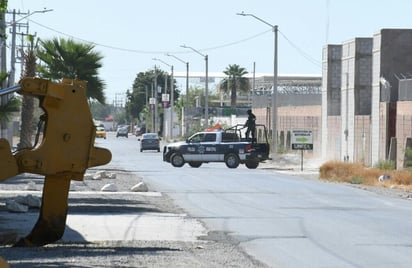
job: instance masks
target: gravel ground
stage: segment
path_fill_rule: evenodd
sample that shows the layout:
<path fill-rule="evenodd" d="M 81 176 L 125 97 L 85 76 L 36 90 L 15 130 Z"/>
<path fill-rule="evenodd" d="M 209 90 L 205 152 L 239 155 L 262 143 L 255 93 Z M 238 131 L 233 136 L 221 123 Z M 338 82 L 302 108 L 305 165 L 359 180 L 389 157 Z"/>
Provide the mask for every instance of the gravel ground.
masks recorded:
<path fill-rule="evenodd" d="M 11 267 L 148 267 L 267 267 L 242 251 L 234 241 L 224 234 L 218 233 L 210 233 L 194 242 L 170 241 L 147 241 L 143 240 L 125 241 L 101 241 L 94 243 L 69 243 L 60 241 L 43 247 L 31 248 L 15 248 L 10 245 L 19 237 L 26 235 L 33 226 L 26 226 L 22 228 L 10 228 L 10 221 L 15 214 L 6 211 L 5 202 L 17 195 L 10 192 L 0 195 L 0 241 L 0 256 L 7 260 Z M 97 213 L 101 212 L 132 213 L 146 212 L 167 213 L 184 213 L 181 209 L 175 206 L 167 195 L 158 196 L 132 195 L 124 194 L 121 199 L 117 196 L 98 198 L 94 195 L 90 197 L 82 195 L 69 195 L 69 213 Z M 120 191 L 126 191 L 142 180 L 137 175 L 117 170 L 107 171 L 118 174 L 116 179 L 87 180 L 72 183 L 72 189 L 76 191 L 99 191 L 106 183 L 115 183 Z M 28 175 L 15 177 L 0 184 L 0 190 L 24 190 L 29 182 L 34 182 L 38 190 L 42 189 L 43 177 Z M 37 212 L 38 210 L 32 208 L 29 212 Z M 40 191 L 33 194 L 40 196 Z M 9 226 L 7 230 L 4 225 Z"/>

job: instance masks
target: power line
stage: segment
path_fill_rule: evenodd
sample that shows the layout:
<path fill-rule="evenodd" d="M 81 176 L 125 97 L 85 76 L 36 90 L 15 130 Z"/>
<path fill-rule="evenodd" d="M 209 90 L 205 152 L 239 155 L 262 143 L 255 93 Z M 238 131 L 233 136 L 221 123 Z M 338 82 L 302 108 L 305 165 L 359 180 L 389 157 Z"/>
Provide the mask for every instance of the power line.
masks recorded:
<path fill-rule="evenodd" d="M 173 54 L 187 54 L 192 52 L 182 51 L 159 51 L 141 50 L 125 48 L 118 47 L 104 44 L 91 41 L 68 34 L 50 27 L 37 22 L 29 18 L 29 21 L 37 25 L 46 29 L 77 40 L 97 46 L 103 47 L 115 50 L 134 53 L 141 54 L 161 54 L 163 55 L 168 53 Z M 266 30 L 266 31 L 259 33 L 243 39 L 217 46 L 201 49 L 198 50 L 204 52 L 219 49 L 232 46 L 249 41 L 265 34 L 273 30 Z M 291 46 L 297 50 L 303 57 L 313 64 L 320 68 L 322 66 L 321 62 L 312 57 L 301 49 L 290 40 L 286 36 L 286 35 L 279 31 L 279 32 Z"/>
<path fill-rule="evenodd" d="M 300 54 L 310 62 L 314 64 L 315 65 L 320 68 L 322 67 L 322 63 L 311 56 L 307 53 L 305 52 L 296 45 L 290 40 L 286 37 L 287 36 L 280 31 L 279 32 L 283 37 L 291 46 L 297 50 L 299 54 Z"/>
<path fill-rule="evenodd" d="M 273 31 L 270 29 L 247 38 L 239 40 L 240 41 L 236 41 L 226 44 L 209 48 L 203 49 L 203 51 L 208 51 L 222 48 L 227 47 L 238 44 L 251 40 L 267 33 Z"/>
<path fill-rule="evenodd" d="M 57 30 L 45 25 L 39 23 L 32 20 L 30 20 L 30 21 L 39 26 L 62 35 L 94 45 L 116 50 L 135 53 L 142 54 L 161 54 L 163 55 L 167 53 L 180 54 L 187 54 L 191 52 L 183 51 L 158 51 L 140 50 L 125 48 L 118 47 L 99 43 L 91 41 L 71 35 Z M 241 43 L 242 43 L 247 41 L 258 37 L 270 31 L 266 31 L 243 39 L 218 46 L 204 49 L 200 50 L 203 51 L 208 51 L 231 46 Z"/>

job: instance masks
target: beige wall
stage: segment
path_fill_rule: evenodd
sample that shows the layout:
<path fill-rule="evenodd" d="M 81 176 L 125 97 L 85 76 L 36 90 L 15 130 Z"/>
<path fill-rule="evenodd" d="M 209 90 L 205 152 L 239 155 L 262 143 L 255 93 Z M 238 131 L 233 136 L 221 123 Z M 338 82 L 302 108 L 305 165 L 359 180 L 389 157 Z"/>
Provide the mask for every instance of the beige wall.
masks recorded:
<path fill-rule="evenodd" d="M 341 128 L 341 117 L 339 116 L 328 116 L 327 119 L 327 133 L 328 131 L 327 139 L 326 146 L 326 156 L 324 156 L 324 160 L 328 160 L 343 161 L 343 156 L 341 156 L 341 146 L 342 140 L 341 140 L 343 136 Z"/>
<path fill-rule="evenodd" d="M 355 116 L 354 135 L 354 157 L 353 162 L 361 162 L 369 166 L 371 165 L 371 126 L 371 118 L 369 115 L 361 116 L 357 115 L 359 116 Z"/>
<path fill-rule="evenodd" d="M 412 101 L 402 101 L 397 103 L 397 119 L 396 123 L 397 143 L 397 169 L 403 168 L 405 147 L 406 143 L 406 139 L 412 137 Z"/>
<path fill-rule="evenodd" d="M 312 130 L 313 138 L 313 143 L 314 149 L 311 151 L 305 152 L 317 157 L 321 157 L 321 105 L 315 105 L 313 106 L 286 106 L 278 107 L 277 113 L 278 113 L 277 131 L 278 135 L 278 144 L 286 151 L 291 151 L 290 146 L 290 131 L 294 129 L 308 129 Z M 258 124 L 265 124 L 271 130 L 271 119 L 270 109 L 264 108 L 259 109 L 253 109 L 254 114 L 256 115 Z"/>

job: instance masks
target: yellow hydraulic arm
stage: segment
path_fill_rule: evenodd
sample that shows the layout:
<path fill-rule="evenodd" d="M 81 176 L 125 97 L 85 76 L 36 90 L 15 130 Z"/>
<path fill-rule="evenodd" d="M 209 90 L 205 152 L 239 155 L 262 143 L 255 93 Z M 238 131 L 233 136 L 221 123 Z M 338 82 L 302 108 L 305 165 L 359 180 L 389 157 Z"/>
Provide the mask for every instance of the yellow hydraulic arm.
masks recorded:
<path fill-rule="evenodd" d="M 65 229 L 68 204 L 68 194 L 71 180 L 82 180 L 87 168 L 106 164 L 111 161 L 111 152 L 107 149 L 95 147 L 95 128 L 86 97 L 86 82 L 77 80 L 65 79 L 60 83 L 55 83 L 45 79 L 37 78 L 24 78 L 14 87 L 0 90 L 0 95 L 15 91 L 22 95 L 29 95 L 39 99 L 39 106 L 44 110 L 45 126 L 42 140 L 39 145 L 34 148 L 24 149 L 12 154 L 9 142 L 5 139 L 0 139 L 0 181 L 13 177 L 21 173 L 30 173 L 44 175 L 45 179 L 43 188 L 42 201 L 39 218 L 29 235 L 19 240 L 15 246 L 40 246 L 57 241 L 62 237 Z"/>

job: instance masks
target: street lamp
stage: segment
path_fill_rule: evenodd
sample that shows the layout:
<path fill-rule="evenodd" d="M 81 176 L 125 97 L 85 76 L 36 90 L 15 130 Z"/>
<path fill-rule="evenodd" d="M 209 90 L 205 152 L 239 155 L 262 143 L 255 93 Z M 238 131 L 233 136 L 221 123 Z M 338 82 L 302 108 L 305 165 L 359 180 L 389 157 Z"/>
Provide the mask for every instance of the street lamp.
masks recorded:
<path fill-rule="evenodd" d="M 167 63 L 160 59 L 154 58 L 152 59 L 158 61 L 159 61 L 168 66 L 171 67 L 171 81 L 170 86 L 171 84 L 170 96 L 171 94 L 170 100 L 171 104 L 170 105 L 171 114 L 170 125 L 170 133 L 169 137 L 172 138 L 173 138 L 173 119 L 174 101 L 174 76 L 173 78 L 174 72 L 174 66 Z M 165 93 L 167 93 L 167 89 L 165 85 Z M 164 80 L 167 81 L 167 78 Z"/>
<path fill-rule="evenodd" d="M 172 57 L 185 64 L 186 66 L 186 109 L 190 107 L 189 92 L 189 62 L 187 62 L 171 54 L 167 53 L 166 55 Z M 182 133 L 187 133 L 188 131 L 188 121 L 186 116 L 184 116 L 184 132 Z"/>
<path fill-rule="evenodd" d="M 181 45 L 181 47 L 190 49 L 200 55 L 204 57 L 205 61 L 205 100 L 205 128 L 208 128 L 208 55 L 203 54 L 197 50 L 191 47 L 185 45 Z"/>
<path fill-rule="evenodd" d="M 156 66 L 155 64 L 154 69 L 153 81 L 151 84 L 151 95 L 152 95 L 150 99 L 149 104 L 154 106 L 152 112 L 152 128 L 153 128 L 152 132 L 158 133 L 157 128 L 157 118 L 158 114 L 157 96 L 158 92 L 157 91 L 157 75 L 158 77 Z"/>
<path fill-rule="evenodd" d="M 185 64 L 186 66 L 186 106 L 188 107 L 190 106 L 189 99 L 189 62 L 187 62 L 179 58 L 174 55 L 168 53 L 165 55 L 170 56 Z"/>
<path fill-rule="evenodd" d="M 242 10 L 242 13 L 237 13 L 237 15 L 244 16 L 250 16 L 271 27 L 274 33 L 274 56 L 273 79 L 273 89 L 271 101 L 272 101 L 271 106 L 272 104 L 272 138 L 273 154 L 277 154 L 277 139 L 276 135 L 277 129 L 277 102 L 276 104 L 277 99 L 278 69 L 278 25 L 273 25 L 258 17 L 252 14 L 244 13 Z"/>

